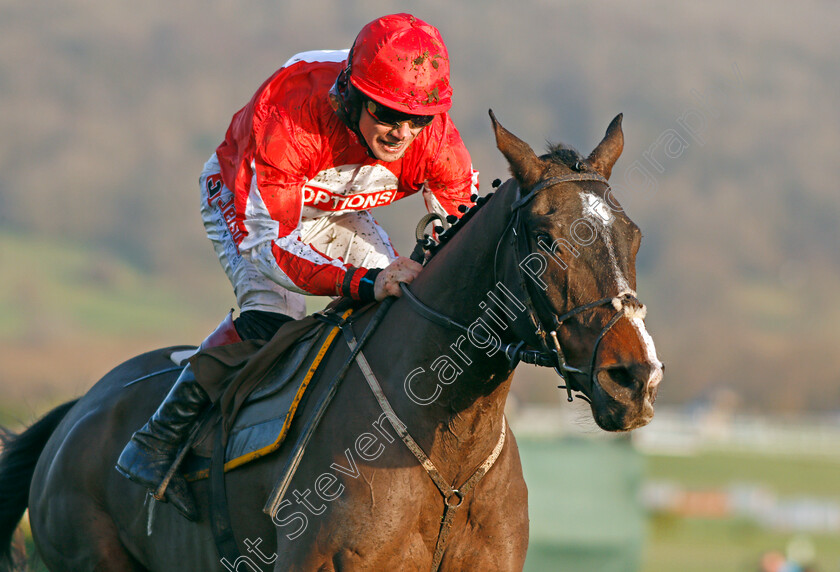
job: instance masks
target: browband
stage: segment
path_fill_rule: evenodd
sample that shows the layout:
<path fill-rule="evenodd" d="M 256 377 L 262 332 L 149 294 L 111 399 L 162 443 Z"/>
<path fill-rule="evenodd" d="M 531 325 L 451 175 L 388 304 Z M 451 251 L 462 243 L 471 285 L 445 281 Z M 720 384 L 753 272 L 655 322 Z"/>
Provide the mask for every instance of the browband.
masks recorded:
<path fill-rule="evenodd" d="M 549 187 L 568 182 L 585 181 L 591 181 L 600 182 L 608 186 L 610 185 L 607 180 L 599 174 L 590 172 L 583 173 L 573 173 L 557 177 L 551 177 L 540 181 L 524 196 L 520 196 L 511 206 L 511 211 L 514 212 L 526 204 L 539 192 Z"/>

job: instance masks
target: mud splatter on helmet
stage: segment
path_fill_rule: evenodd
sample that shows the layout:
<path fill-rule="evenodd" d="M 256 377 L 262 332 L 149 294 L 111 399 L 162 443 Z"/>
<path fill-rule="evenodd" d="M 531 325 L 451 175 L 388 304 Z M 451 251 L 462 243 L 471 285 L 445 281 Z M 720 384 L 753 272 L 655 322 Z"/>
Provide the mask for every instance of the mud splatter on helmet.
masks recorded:
<path fill-rule="evenodd" d="M 433 115 L 447 111 L 451 106 L 452 90 L 450 84 L 450 70 L 448 53 L 440 33 L 436 28 L 409 14 L 396 14 L 382 17 L 366 25 L 357 36 L 350 54 L 349 71 L 349 82 L 367 97 L 392 109 L 415 115 Z"/>

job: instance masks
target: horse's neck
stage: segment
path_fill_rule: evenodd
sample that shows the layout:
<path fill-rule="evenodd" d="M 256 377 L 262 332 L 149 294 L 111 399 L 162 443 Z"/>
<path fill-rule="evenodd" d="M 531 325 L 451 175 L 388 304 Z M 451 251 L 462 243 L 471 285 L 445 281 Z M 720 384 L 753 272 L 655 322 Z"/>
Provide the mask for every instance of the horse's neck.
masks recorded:
<path fill-rule="evenodd" d="M 412 434 L 436 462 L 446 459 L 449 465 L 445 473 L 455 479 L 468 476 L 487 456 L 499 438 L 504 408 L 512 376 L 502 352 L 490 347 L 479 348 L 462 332 L 442 327 L 423 318 L 404 300 L 391 310 L 392 324 L 404 345 L 400 353 L 406 357 L 399 368 L 401 373 L 389 380 L 391 392 L 397 396 L 395 407 Z M 439 312 L 469 327 L 480 319 L 500 333 L 486 314 L 488 296 L 495 288 L 493 266 L 496 247 L 505 224 L 509 201 L 497 196 L 494 203 L 487 204 L 474 217 L 431 262 L 411 287 L 419 299 Z M 415 379 L 424 399 L 435 398 L 421 404 L 411 394 Z M 408 379 L 404 372 L 418 371 L 417 367 L 423 370 L 418 377 Z"/>

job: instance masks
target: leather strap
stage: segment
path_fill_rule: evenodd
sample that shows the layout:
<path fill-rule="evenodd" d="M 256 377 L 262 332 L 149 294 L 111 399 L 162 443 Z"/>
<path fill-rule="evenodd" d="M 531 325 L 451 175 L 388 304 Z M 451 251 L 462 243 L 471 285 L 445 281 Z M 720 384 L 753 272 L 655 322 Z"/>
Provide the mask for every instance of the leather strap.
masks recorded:
<path fill-rule="evenodd" d="M 404 296 L 412 305 L 417 313 L 429 321 L 442 327 L 462 332 L 469 336 L 474 336 L 483 343 L 490 343 L 490 339 L 477 331 L 470 332 L 469 328 L 433 309 L 425 304 L 412 292 L 407 284 L 401 282 L 399 285 Z M 553 368 L 556 362 L 553 355 L 539 350 L 526 349 L 524 340 L 517 343 L 506 344 L 500 348 L 508 359 L 512 370 L 521 361 L 530 364 Z"/>
<path fill-rule="evenodd" d="M 541 180 L 524 195 L 515 201 L 511 206 L 511 211 L 516 211 L 535 197 L 537 193 L 549 187 L 568 182 L 593 181 L 602 183 L 609 186 L 608 180 L 596 173 L 592 172 L 583 172 L 579 173 L 572 173 L 557 177 L 551 177 Z"/>
<path fill-rule="evenodd" d="M 293 452 L 287 461 L 279 479 L 263 508 L 263 512 L 271 517 L 275 516 L 290 485 L 310 440 L 337 391 L 339 385 L 352 363 L 356 352 L 359 351 L 376 329 L 395 300 L 392 296 L 381 303 L 368 325 L 363 335 L 358 348 L 350 354 L 335 377 L 329 383 L 330 385 L 315 407 L 315 410 L 304 426 L 294 446 Z M 351 311 L 347 311 L 335 325 L 341 326 L 347 324 Z"/>
<path fill-rule="evenodd" d="M 223 425 L 219 423 L 214 441 L 214 446 L 211 458 L 210 475 L 210 503 L 209 508 L 210 524 L 218 554 L 221 559 L 225 559 L 230 563 L 235 563 L 240 556 L 237 544 L 232 529 L 225 484 L 224 467 L 225 446 L 223 442 Z"/>
<path fill-rule="evenodd" d="M 406 425 L 397 416 L 370 367 L 360 348 L 356 353 L 358 346 L 350 325 L 346 324 L 342 329 L 348 345 L 355 353 L 355 358 L 371 390 L 390 423 L 411 453 L 416 457 L 441 493 L 444 499 L 445 509 L 437 541 L 431 571 L 435 572 L 439 569 L 457 509 L 461 506 L 464 497 L 486 474 L 498 458 L 503 448 L 506 438 L 506 421 L 503 415 L 500 437 L 491 453 L 461 487 L 455 489 L 445 480 L 429 457 L 410 435 Z"/>

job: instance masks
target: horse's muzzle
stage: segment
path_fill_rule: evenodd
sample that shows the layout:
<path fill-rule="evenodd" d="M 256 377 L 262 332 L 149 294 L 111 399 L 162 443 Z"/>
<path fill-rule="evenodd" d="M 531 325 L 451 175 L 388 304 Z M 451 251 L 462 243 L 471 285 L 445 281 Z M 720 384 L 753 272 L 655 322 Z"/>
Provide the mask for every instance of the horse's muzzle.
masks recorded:
<path fill-rule="evenodd" d="M 653 405 L 655 401 L 659 384 L 663 376 L 663 369 L 660 363 L 640 362 L 614 364 L 596 369 L 594 378 L 596 383 L 592 390 L 592 408 L 595 419 L 599 426 L 608 431 L 627 431 L 641 427 L 649 423 L 653 417 Z"/>

